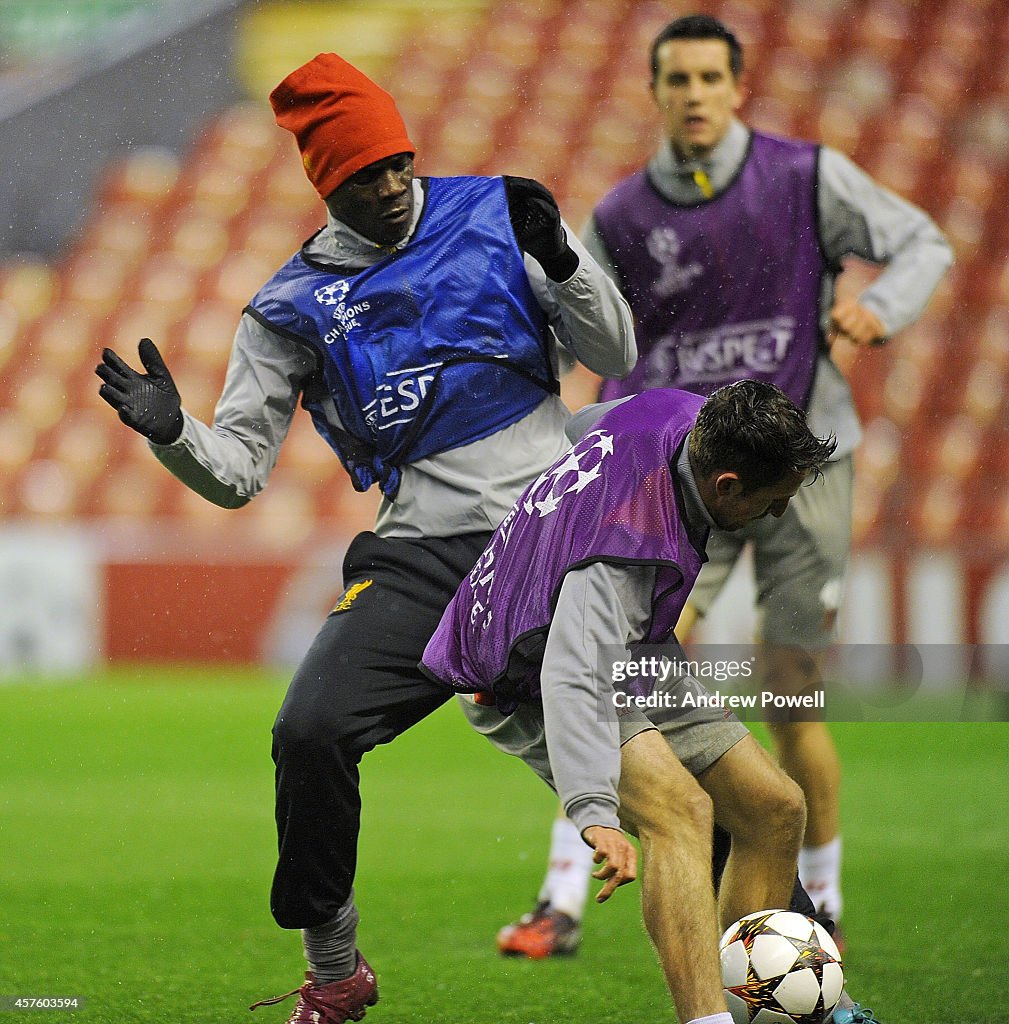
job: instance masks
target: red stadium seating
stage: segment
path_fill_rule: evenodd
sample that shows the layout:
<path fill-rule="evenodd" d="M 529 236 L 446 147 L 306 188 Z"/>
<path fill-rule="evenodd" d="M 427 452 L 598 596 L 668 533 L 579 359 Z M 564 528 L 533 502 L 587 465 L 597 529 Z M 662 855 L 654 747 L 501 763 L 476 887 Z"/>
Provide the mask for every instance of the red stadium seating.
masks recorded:
<path fill-rule="evenodd" d="M 1002 0 L 852 0 L 848 3 L 757 0 L 702 1 L 697 6 L 727 19 L 747 45 L 749 96 L 744 113 L 762 126 L 824 139 L 932 213 L 951 238 L 960 263 L 920 321 L 882 350 L 861 351 L 839 344 L 834 358 L 850 380 L 867 428 L 859 458 L 855 537 L 863 544 L 905 539 L 910 524 L 922 544 L 949 545 L 964 526 L 983 531 L 987 551 L 1009 547 L 1009 497 L 989 480 L 1007 477 L 1005 386 L 1009 373 L 1009 216 L 1001 199 L 1009 187 L 1009 69 L 991 56 L 1009 47 L 1009 24 Z M 199 141 L 182 160 L 162 150 L 143 150 L 109 166 L 87 224 L 58 265 L 0 264 L 0 368 L 26 356 L 36 369 L 15 389 L 0 386 L 0 515 L 174 516 L 213 528 L 223 514 L 180 488 L 97 400 L 91 371 L 104 344 L 135 357 L 137 339 L 147 334 L 164 348 L 191 412 L 210 418 L 239 311 L 275 267 L 324 220 L 324 209 L 299 168 L 293 146 L 259 101 L 237 105 L 209 123 Z M 385 85 L 397 96 L 418 147 L 421 173 L 514 172 L 539 177 L 556 191 L 567 221 L 579 229 L 603 191 L 645 158 L 657 140 L 646 60 L 648 42 L 673 11 L 659 0 L 496 0 L 477 21 L 419 18 L 400 58 L 389 62 Z M 376 499 L 355 494 L 329 451 L 299 414 L 268 491 L 241 515 L 271 544 L 289 543 L 293 522 L 350 528 L 369 522 Z M 565 399 L 574 406 L 592 398 L 596 380 L 581 370 L 565 382 Z M 854 293 L 872 278 L 872 271 L 853 263 L 840 287 Z"/>

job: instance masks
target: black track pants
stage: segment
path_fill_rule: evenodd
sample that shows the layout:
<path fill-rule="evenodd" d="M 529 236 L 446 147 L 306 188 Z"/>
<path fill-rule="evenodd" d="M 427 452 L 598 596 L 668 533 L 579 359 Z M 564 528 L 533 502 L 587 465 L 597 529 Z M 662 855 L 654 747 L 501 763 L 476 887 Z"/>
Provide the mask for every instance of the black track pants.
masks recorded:
<path fill-rule="evenodd" d="M 326 620 L 296 672 L 274 726 L 273 755 L 276 766 L 276 815 L 279 855 L 271 896 L 271 910 L 278 924 L 286 928 L 312 927 L 331 921 L 349 897 L 355 873 L 360 814 L 358 761 L 377 744 L 388 742 L 443 704 L 452 693 L 427 679 L 416 667 L 450 597 L 485 548 L 490 533 L 424 540 L 382 539 L 366 532 L 354 539 L 344 562 L 344 596 Z"/>

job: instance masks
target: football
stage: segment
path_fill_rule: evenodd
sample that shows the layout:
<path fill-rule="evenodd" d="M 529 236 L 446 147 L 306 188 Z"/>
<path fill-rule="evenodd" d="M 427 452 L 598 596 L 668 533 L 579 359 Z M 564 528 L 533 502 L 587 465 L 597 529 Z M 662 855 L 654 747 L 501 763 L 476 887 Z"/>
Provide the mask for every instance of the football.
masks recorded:
<path fill-rule="evenodd" d="M 727 1004 L 735 1024 L 821 1024 L 834 1011 L 843 987 L 843 974 L 840 954 L 828 932 L 812 919 L 791 911 L 767 910 L 745 916 L 725 931 L 720 942 L 721 971 Z"/>

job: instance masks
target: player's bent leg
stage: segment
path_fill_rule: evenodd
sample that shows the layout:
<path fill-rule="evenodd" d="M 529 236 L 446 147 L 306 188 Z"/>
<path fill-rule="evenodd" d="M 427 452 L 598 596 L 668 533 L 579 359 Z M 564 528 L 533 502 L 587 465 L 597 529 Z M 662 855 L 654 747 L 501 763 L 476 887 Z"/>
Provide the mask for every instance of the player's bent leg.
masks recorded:
<path fill-rule="evenodd" d="M 829 842 L 838 834 L 839 818 L 840 771 L 838 754 L 827 724 L 823 722 L 771 722 L 767 724 L 781 766 L 800 786 L 806 795 L 807 808 L 806 846 L 821 846 Z"/>
<path fill-rule="evenodd" d="M 822 846 L 836 837 L 839 830 L 840 763 L 832 736 L 825 722 L 817 720 L 811 715 L 804 719 L 792 712 L 788 720 L 769 720 L 767 724 L 780 764 L 801 787 L 806 796 L 807 818 L 805 846 Z M 774 692 L 789 695 L 808 693 L 824 685 L 820 656 L 793 646 L 766 643 L 760 650 L 760 667 L 765 686 Z"/>
<path fill-rule="evenodd" d="M 506 956 L 527 957 L 531 959 L 574 955 L 581 942 L 581 920 L 586 901 L 593 862 L 593 851 L 583 840 L 576 826 L 567 818 L 560 807 L 552 825 L 547 869 L 533 909 L 500 929 L 496 935 L 497 951 Z"/>
<path fill-rule="evenodd" d="M 325 925 L 339 914 L 350 894 L 355 871 L 360 808 L 358 763 L 365 752 L 396 737 L 445 702 L 449 693 L 420 674 L 417 666 L 427 642 L 458 585 L 483 549 L 488 535 L 476 534 L 456 538 L 412 540 L 381 538 L 366 532 L 353 540 L 344 563 L 345 594 L 327 618 L 297 670 L 273 728 L 273 752 L 276 765 L 276 812 L 279 852 L 270 907 L 280 927 L 301 929 Z"/>
<path fill-rule="evenodd" d="M 498 932 L 497 945 L 501 954 L 539 959 L 576 952 L 581 940 L 580 908 L 573 897 L 561 908 L 552 907 L 542 890 L 534 909 Z M 549 785 L 553 784 L 543 731 L 542 714 L 536 709 L 523 704 L 513 715 L 503 716 L 496 707 L 476 703 L 470 695 L 462 695 L 457 702 L 471 726 L 504 752 L 520 758 Z M 580 887 L 582 903 L 589 884 L 593 852 L 566 818 L 560 815 L 555 819 L 550 858 L 557 854 L 557 833 L 563 830 L 563 844 L 568 854 L 578 864 L 568 869 L 570 885 Z M 544 888 L 550 881 L 550 870 Z"/>
<path fill-rule="evenodd" d="M 271 896 L 271 909 L 280 927 L 302 929 L 326 924 L 338 914 L 350 894 L 355 874 L 360 813 L 359 763 L 366 750 L 389 740 L 444 703 L 449 694 L 419 675 L 399 678 L 396 688 L 379 688 L 380 674 L 365 664 L 382 636 L 367 637 L 363 619 L 330 615 L 296 673 L 273 729 L 273 754 L 276 767 L 276 814 L 279 854 Z"/>
<path fill-rule="evenodd" d="M 807 805 L 807 822 L 804 845 L 800 857 L 800 876 L 818 911 L 824 912 L 836 921 L 840 920 L 842 908 L 840 877 L 841 846 L 839 814 L 840 766 L 836 747 L 827 725 L 821 721 L 767 723 L 781 765 L 803 790 Z"/>
<path fill-rule="evenodd" d="M 764 909 L 789 906 L 795 881 L 798 855 L 802 840 L 805 816 L 803 795 L 800 789 L 773 761 L 751 734 L 737 743 L 697 778 L 712 800 L 716 822 L 731 835 L 731 846 L 719 887 L 719 907 L 721 922 L 724 928 L 747 914 Z"/>
<path fill-rule="evenodd" d="M 487 534 L 413 541 L 382 539 L 365 533 L 354 540 L 344 565 L 345 593 L 327 619 L 296 672 L 274 726 L 273 739 L 277 791 L 276 806 L 279 854 L 271 896 L 271 910 L 281 927 L 300 929 L 310 969 L 290 1021 L 335 1024 L 364 1018 L 365 1008 L 378 1000 L 374 974 L 356 948 L 357 915 L 352 896 L 360 816 L 359 763 L 365 752 L 396 737 L 445 702 L 451 694 L 422 675 L 416 665 L 447 603 L 485 545 Z"/>
<path fill-rule="evenodd" d="M 712 802 L 685 768 L 657 730 L 645 730 L 627 741 L 621 749 L 620 814 L 624 827 L 638 836 L 642 849 L 641 899 L 644 923 L 656 949 L 680 1021 L 726 1012 L 717 953 L 718 928 L 711 874 Z"/>
<path fill-rule="evenodd" d="M 850 455 L 825 465 L 818 486 L 803 488 L 789 507 L 794 513 L 786 525 L 785 516 L 754 550 L 758 584 L 765 596 L 762 659 L 766 664 L 770 685 L 781 686 L 795 692 L 824 685 L 822 658 L 818 653 L 835 641 L 835 626 L 851 544 L 853 481 L 853 462 Z M 800 785 L 807 797 L 807 829 L 799 871 L 819 909 L 838 920 L 841 910 L 839 787 L 840 768 L 834 743 L 825 725 L 810 722 L 808 726 L 772 725 L 771 732 L 779 762 Z"/>

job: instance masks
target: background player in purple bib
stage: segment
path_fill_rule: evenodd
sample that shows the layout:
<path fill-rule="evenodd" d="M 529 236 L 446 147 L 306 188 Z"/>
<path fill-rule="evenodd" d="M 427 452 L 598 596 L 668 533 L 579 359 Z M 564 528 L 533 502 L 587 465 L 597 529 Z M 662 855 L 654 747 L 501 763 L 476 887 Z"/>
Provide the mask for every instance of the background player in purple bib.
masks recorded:
<path fill-rule="evenodd" d="M 743 101 L 741 45 L 727 28 L 711 16 L 693 15 L 673 21 L 658 34 L 651 47 L 651 86 L 665 137 L 646 167 L 618 184 L 600 201 L 583 236 L 588 248 L 619 284 L 634 311 L 640 359 L 625 380 L 604 382 L 600 398 L 611 399 L 656 387 L 678 387 L 704 394 L 735 379 L 754 378 L 775 382 L 807 412 L 813 432 L 837 436 L 837 453 L 824 470 L 824 486 L 804 489 L 781 520 L 765 520 L 733 535 L 715 530 L 708 546 L 708 557 L 678 630 L 681 641 L 708 610 L 746 545 L 752 543 L 765 671 L 790 693 L 816 682 L 820 668 L 808 668 L 832 641 L 851 541 L 852 455 L 861 433 L 848 385 L 829 356 L 830 344 L 878 345 L 918 317 L 952 260 L 951 250 L 927 214 L 879 185 L 841 154 L 826 147 L 751 131 L 735 116 Z M 808 821 L 799 874 L 820 910 L 837 921 L 842 914 L 839 804 L 840 766 L 832 738 L 823 722 L 793 722 L 770 725 L 779 760 L 807 795 Z M 549 870 L 534 911 L 499 933 L 499 948 L 510 954 L 568 952 L 577 944 L 589 866 L 575 829 L 560 819 L 554 826 Z M 835 281 L 848 255 L 884 266 L 878 278 L 856 299 L 835 296 Z"/>

